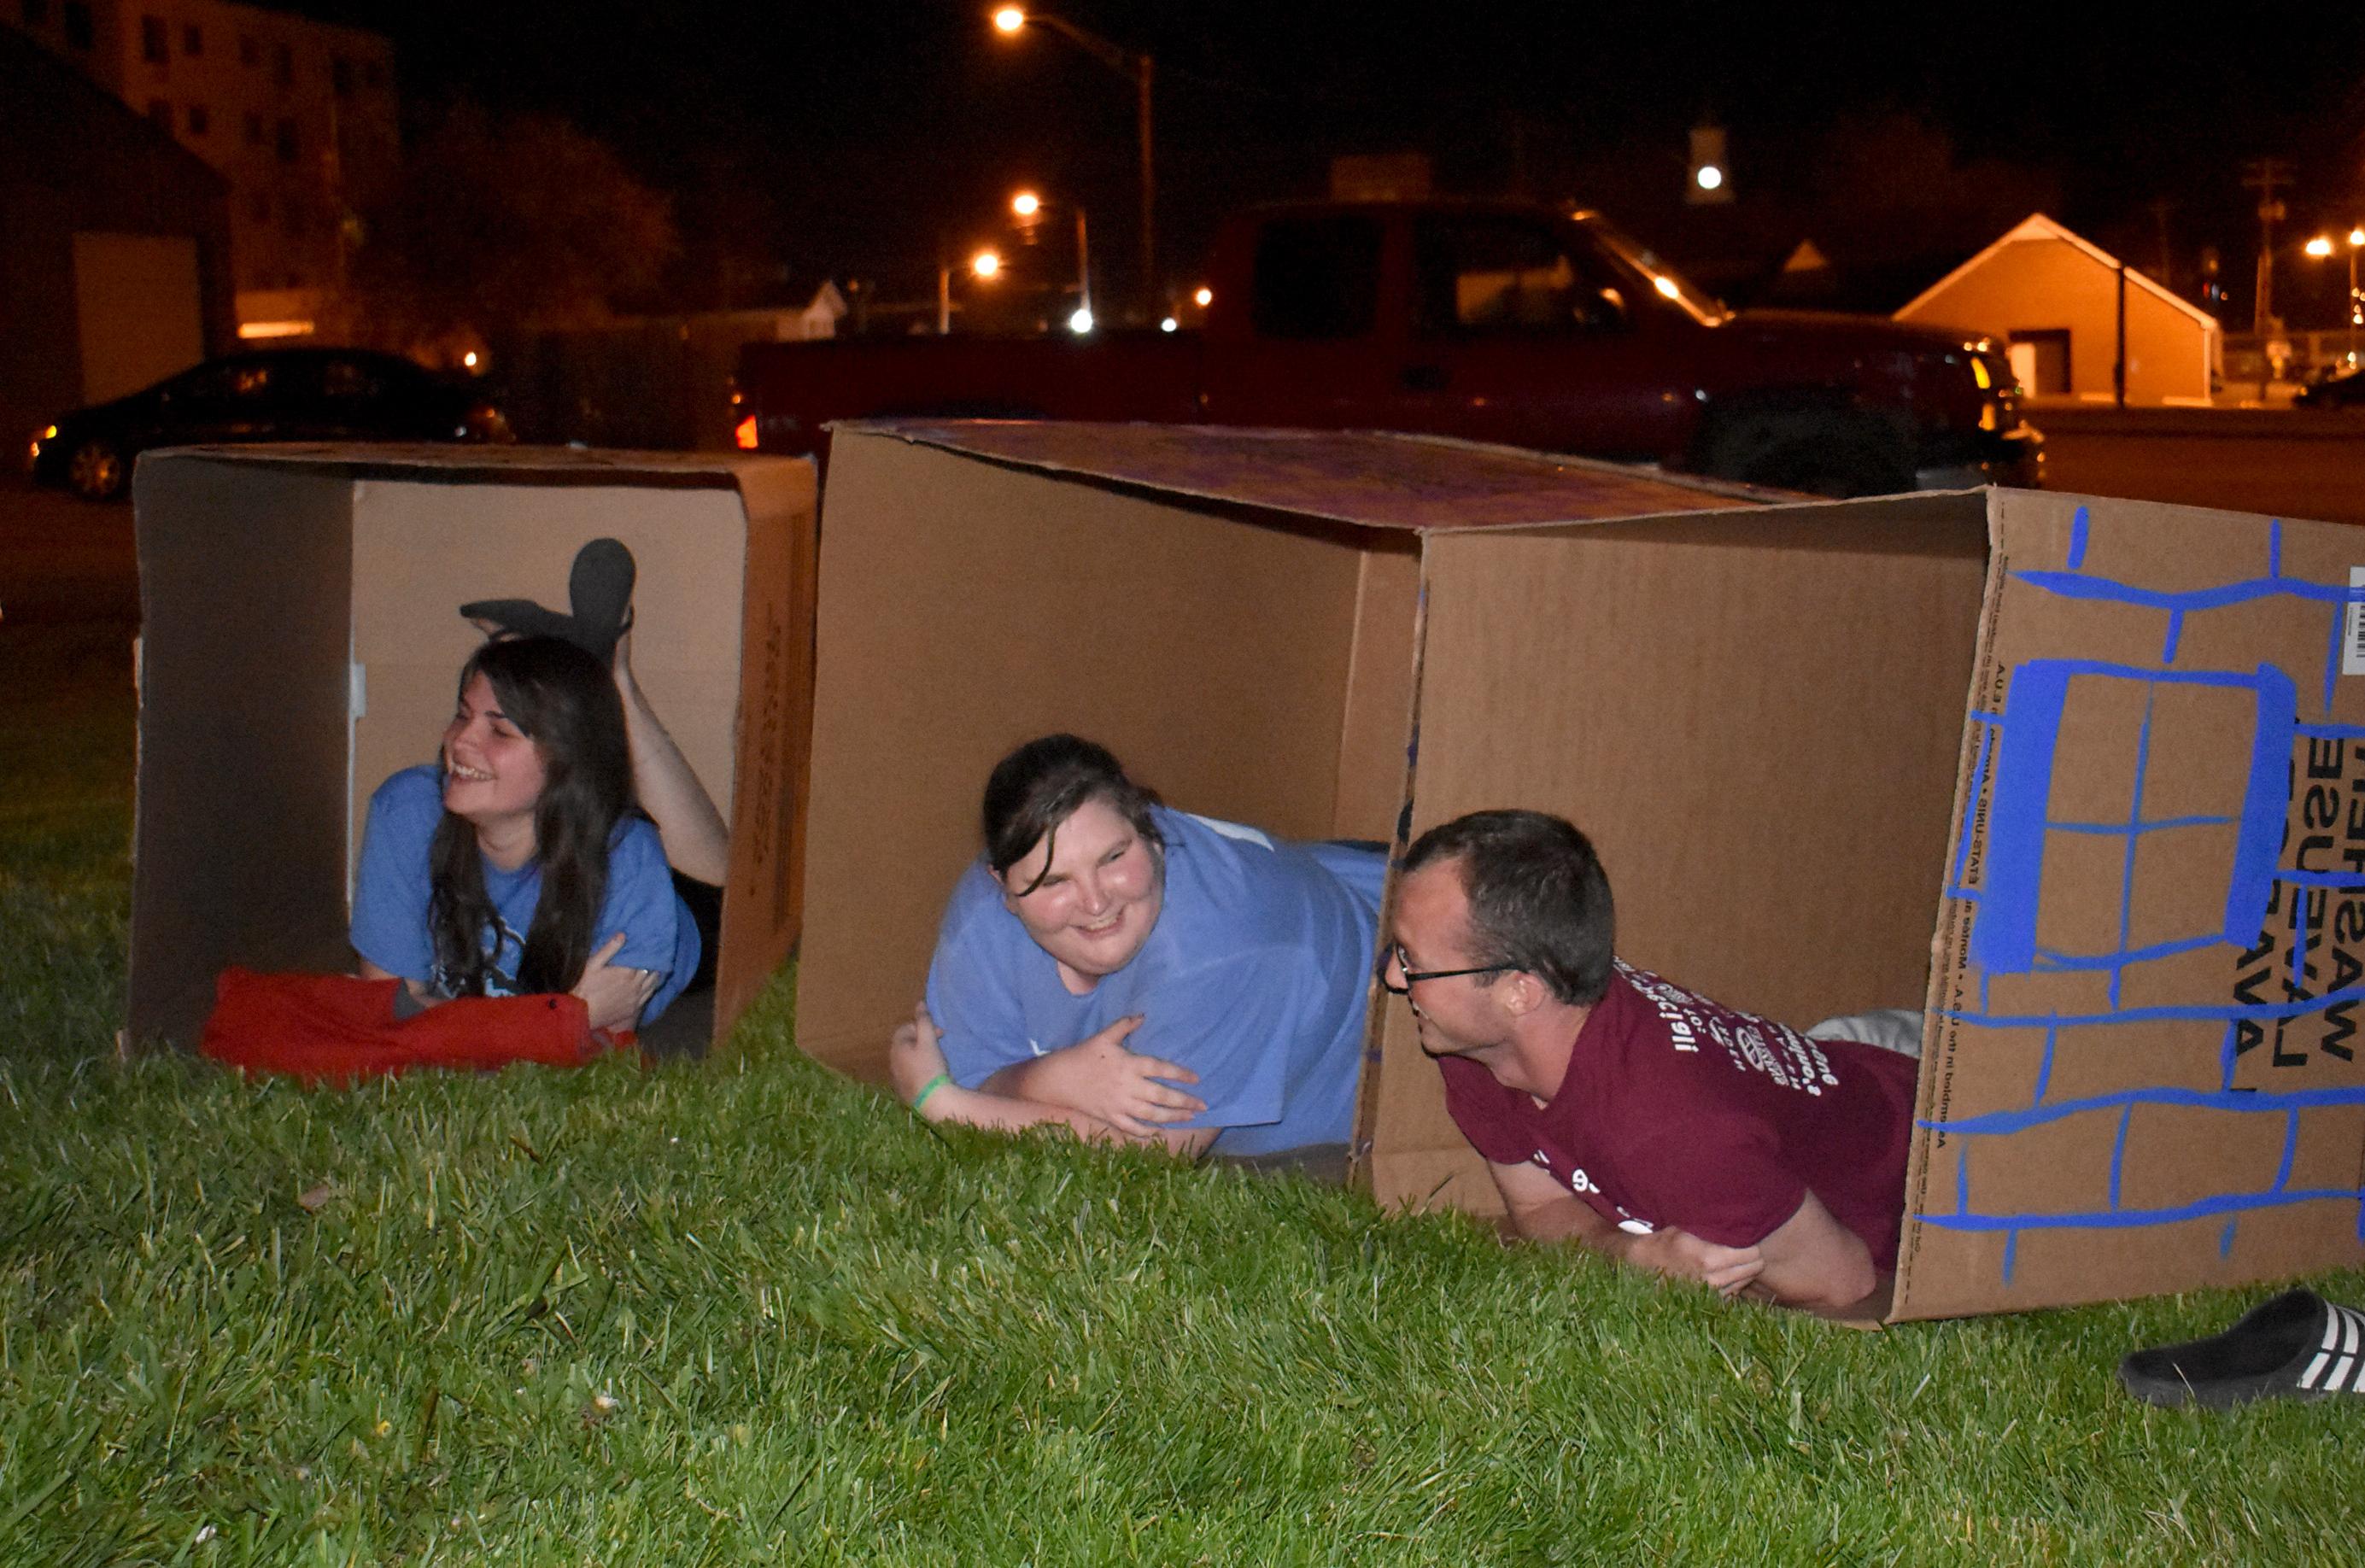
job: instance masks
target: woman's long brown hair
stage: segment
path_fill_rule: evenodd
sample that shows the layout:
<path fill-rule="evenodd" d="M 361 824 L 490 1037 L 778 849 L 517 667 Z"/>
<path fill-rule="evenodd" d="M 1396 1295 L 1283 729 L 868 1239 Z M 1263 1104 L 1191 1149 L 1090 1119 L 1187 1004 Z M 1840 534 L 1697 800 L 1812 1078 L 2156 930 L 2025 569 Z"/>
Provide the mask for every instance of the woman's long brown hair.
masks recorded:
<path fill-rule="evenodd" d="M 488 642 L 473 655 L 459 676 L 463 692 L 477 673 L 485 674 L 504 713 L 536 745 L 546 778 L 534 810 L 534 860 L 542 873 L 539 898 L 514 981 L 521 993 L 565 992 L 577 982 L 600 935 L 593 928 L 607 890 L 610 840 L 633 802 L 631 767 L 622 701 L 610 671 L 590 655 L 559 638 L 526 637 Z M 483 995 L 488 964 L 482 938 L 497 913 L 486 888 L 474 824 L 446 812 L 431 841 L 430 925 L 436 962 L 456 995 Z"/>

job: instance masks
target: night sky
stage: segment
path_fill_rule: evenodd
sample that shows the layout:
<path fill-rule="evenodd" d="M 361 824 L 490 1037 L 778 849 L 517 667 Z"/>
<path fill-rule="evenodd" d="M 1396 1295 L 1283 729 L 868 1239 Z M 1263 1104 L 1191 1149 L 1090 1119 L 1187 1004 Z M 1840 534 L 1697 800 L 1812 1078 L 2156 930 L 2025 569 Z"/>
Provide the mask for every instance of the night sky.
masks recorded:
<path fill-rule="evenodd" d="M 1934 17 L 1903 5 L 1861 20 L 1799 6 L 1753 6 L 1732 19 L 1696 20 L 1688 8 L 1483 4 L 1417 9 L 1225 0 L 1157 5 L 1078 0 L 1060 14 L 1156 61 L 1160 252 L 1170 282 L 1188 279 L 1218 217 L 1246 201 L 1320 195 L 1333 152 L 1428 151 L 1444 189 L 1586 199 L 1679 252 L 1685 129 L 1710 116 L 1727 129 L 1739 202 L 1722 234 L 1692 233 L 1691 249 L 1744 250 L 1883 228 L 1858 208 L 1914 196 L 1863 192 L 1900 161 L 1877 151 L 1860 171 L 1844 163 L 1865 128 L 1906 118 L 1937 132 L 1953 165 L 1918 182 L 1927 201 L 2008 211 L 2023 196 L 2146 266 L 2163 250 L 2179 268 L 2214 242 L 2245 297 L 2258 231 L 2239 165 L 2264 153 L 2293 162 L 2292 235 L 2365 215 L 2365 6 L 2238 7 L 2210 26 L 2166 23 L 2167 7 L 2110 15 L 1965 6 Z M 1133 254 L 1135 149 L 1131 84 L 1074 46 L 1037 28 L 1013 43 L 992 32 L 983 3 L 632 6 L 523 0 L 320 0 L 289 8 L 389 35 L 414 120 L 450 98 L 564 117 L 610 144 L 648 182 L 673 194 L 687 240 L 728 233 L 787 260 L 801 277 L 870 275 L 892 293 L 927 276 L 939 231 L 958 245 L 990 232 L 999 202 L 1022 183 L 1083 200 L 1118 283 Z"/>

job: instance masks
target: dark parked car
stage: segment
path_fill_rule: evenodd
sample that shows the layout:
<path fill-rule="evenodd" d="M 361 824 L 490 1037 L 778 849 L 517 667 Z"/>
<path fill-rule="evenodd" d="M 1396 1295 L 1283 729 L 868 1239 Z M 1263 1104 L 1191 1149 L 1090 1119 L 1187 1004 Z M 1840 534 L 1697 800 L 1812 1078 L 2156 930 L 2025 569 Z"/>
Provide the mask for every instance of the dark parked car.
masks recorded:
<path fill-rule="evenodd" d="M 2302 388 L 2294 400 L 2299 406 L 2315 408 L 2349 408 L 2365 407 L 2365 366 L 2344 365 L 2331 370 L 2313 380 Z"/>
<path fill-rule="evenodd" d="M 62 416 L 32 442 L 31 471 L 36 481 L 67 487 L 92 500 L 110 499 L 125 492 L 137 454 L 151 447 L 213 442 L 344 441 L 506 441 L 513 439 L 500 410 L 472 385 L 445 379 L 398 356 L 361 350 L 307 348 L 245 353 L 208 361 L 139 392 Z"/>

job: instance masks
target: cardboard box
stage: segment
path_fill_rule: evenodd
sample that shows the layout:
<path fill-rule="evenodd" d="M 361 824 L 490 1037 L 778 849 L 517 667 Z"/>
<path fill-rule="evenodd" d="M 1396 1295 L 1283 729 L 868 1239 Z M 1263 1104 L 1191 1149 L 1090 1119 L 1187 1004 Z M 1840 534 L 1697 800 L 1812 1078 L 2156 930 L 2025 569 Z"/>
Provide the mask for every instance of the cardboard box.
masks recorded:
<path fill-rule="evenodd" d="M 2365 1098 L 2353 1022 L 2365 988 L 2365 633 L 2347 601 L 2365 573 L 2365 536 L 2336 527 L 2044 493 L 1981 491 L 1774 506 L 1720 487 L 1419 437 L 1101 426 L 908 424 L 838 428 L 824 541 L 800 1044 L 840 1070 L 878 1076 L 889 1032 L 919 996 L 943 900 L 977 847 L 976 802 L 990 765 L 1020 740 L 1063 727 L 1101 739 L 1175 804 L 1302 836 L 1409 837 L 1466 810 L 1519 804 L 1564 813 L 1596 838 L 1614 879 L 1623 955 L 1720 1000 L 1793 1023 L 1923 998 L 1930 1012 L 1895 1315 L 1942 1316 L 2255 1280 L 2365 1260 L 2359 1235 Z M 1494 1186 L 1444 1113 L 1438 1077 L 1395 1004 L 1376 1005 L 1355 1150 L 1361 1177 L 1389 1205 L 1496 1208 Z"/>
<path fill-rule="evenodd" d="M 698 1048 L 722 1036 L 795 944 L 801 900 L 802 774 L 810 710 L 814 474 L 805 461 L 510 448 L 279 446 L 184 449 L 145 454 L 134 482 L 143 612 L 129 1013 L 131 1039 L 194 1044 L 222 966 L 349 971 L 348 897 L 370 793 L 394 770 L 435 757 L 461 666 L 482 638 L 456 609 L 479 598 L 526 598 L 565 610 L 574 554 L 588 538 L 617 537 L 637 558 L 633 656 L 636 678 L 733 830 L 716 987 L 682 999 L 649 1032 L 656 1048 Z"/>

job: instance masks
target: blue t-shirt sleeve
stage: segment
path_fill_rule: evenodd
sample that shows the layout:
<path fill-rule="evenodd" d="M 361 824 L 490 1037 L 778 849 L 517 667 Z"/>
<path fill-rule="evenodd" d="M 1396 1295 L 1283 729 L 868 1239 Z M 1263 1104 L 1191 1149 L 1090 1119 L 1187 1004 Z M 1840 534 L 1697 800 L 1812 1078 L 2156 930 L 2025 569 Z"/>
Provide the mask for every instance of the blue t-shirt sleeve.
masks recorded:
<path fill-rule="evenodd" d="M 948 903 L 928 974 L 925 999 L 933 1021 L 942 1033 L 940 1043 L 955 1082 L 974 1089 L 995 1071 L 1033 1056 L 1016 987 L 1018 966 L 1028 955 L 1013 947 L 1010 931 L 998 927 L 995 916 L 1007 920 L 987 874 L 974 864 L 965 871 Z M 1033 946 L 1021 932 L 1015 940 Z"/>
<path fill-rule="evenodd" d="M 1181 1128 L 1246 1126 L 1279 1122 L 1286 1108 L 1294 1057 L 1308 1045 L 1298 1037 L 1309 1025 L 1302 1014 L 1307 990 L 1299 954 L 1273 949 L 1256 949 L 1226 957 L 1176 975 L 1142 998 L 1137 1006 L 1145 1021 L 1125 1042 L 1129 1049 L 1188 1068 L 1198 1075 L 1197 1084 L 1183 1086 L 1207 1103 L 1205 1113 L 1174 1126 Z"/>
<path fill-rule="evenodd" d="M 412 768 L 391 776 L 372 796 L 355 884 L 350 940 L 358 956 L 391 974 L 424 983 L 432 978 L 433 955 L 428 920 L 430 891 L 429 848 L 443 810 L 431 768 Z"/>
<path fill-rule="evenodd" d="M 687 985 L 696 969 L 699 952 L 694 923 L 675 891 L 656 831 L 650 823 L 634 816 L 620 828 L 610 853 L 607 889 L 591 939 L 595 950 L 621 931 L 626 938 L 623 946 L 610 961 L 614 966 L 655 971 L 665 978 L 641 1015 L 644 1023 L 655 1019 Z"/>

